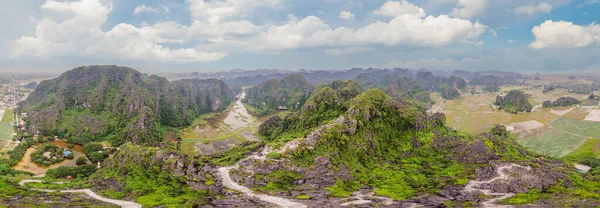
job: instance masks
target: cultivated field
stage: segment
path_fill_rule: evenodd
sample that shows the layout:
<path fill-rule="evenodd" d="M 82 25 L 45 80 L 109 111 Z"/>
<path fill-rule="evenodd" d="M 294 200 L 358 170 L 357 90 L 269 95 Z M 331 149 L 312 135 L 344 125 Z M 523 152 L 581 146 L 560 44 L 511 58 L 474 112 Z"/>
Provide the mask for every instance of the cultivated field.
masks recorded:
<path fill-rule="evenodd" d="M 537 153 L 544 155 L 555 157 L 562 157 L 568 154 L 574 150 L 586 140 L 586 138 L 566 133 L 562 131 L 558 130 L 551 130 L 544 133 L 531 138 L 521 139 L 518 140 L 520 144 L 529 149 Z"/>
<path fill-rule="evenodd" d="M 465 132 L 471 134 L 478 134 L 484 132 L 488 132 L 494 125 L 499 124 L 507 124 L 511 122 L 511 117 L 509 114 L 501 112 L 469 112 L 451 111 L 446 111 L 447 122 L 447 126 L 451 128 Z"/>
<path fill-rule="evenodd" d="M 600 114 L 600 110 L 594 110 L 590 112 L 584 119 L 584 120 L 589 121 L 600 122 Z M 599 122 L 599 127 L 600 125 L 600 124 Z"/>
<path fill-rule="evenodd" d="M 10 133 L 11 123 L 7 122 L 0 122 L 0 140 L 8 140 L 12 138 L 12 135 Z"/>
<path fill-rule="evenodd" d="M 580 135 L 585 137 L 594 138 L 600 138 L 600 123 L 591 121 L 576 120 L 569 118 L 563 117 L 550 124 L 552 127 L 563 130 L 570 133 Z"/>
<path fill-rule="evenodd" d="M 0 110 L 0 118 L 2 118 L 1 122 L 13 122 L 13 110 Z"/>

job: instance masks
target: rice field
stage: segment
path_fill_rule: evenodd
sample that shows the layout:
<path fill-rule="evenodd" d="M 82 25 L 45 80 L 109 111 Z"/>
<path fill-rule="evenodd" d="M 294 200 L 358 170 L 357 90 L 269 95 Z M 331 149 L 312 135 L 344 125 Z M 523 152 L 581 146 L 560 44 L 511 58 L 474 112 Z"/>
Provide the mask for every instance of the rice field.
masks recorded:
<path fill-rule="evenodd" d="M 7 122 L 0 122 L 0 140 L 8 140 L 12 138 L 12 135 L 10 133 L 11 123 Z"/>
<path fill-rule="evenodd" d="M 447 126 L 453 129 L 459 130 L 473 135 L 478 134 L 484 132 L 489 132 L 490 129 L 497 124 L 506 124 L 510 123 L 511 119 L 511 115 L 501 112 L 470 112 L 450 111 L 446 111 L 447 121 Z"/>
<path fill-rule="evenodd" d="M 5 122 L 13 122 L 13 110 L 5 110 L 2 116 L 0 116 L 3 119 L 0 121 Z"/>
<path fill-rule="evenodd" d="M 533 137 L 524 139 L 519 139 L 518 142 L 525 147 L 539 154 L 559 158 L 567 155 L 580 146 L 586 139 L 586 138 L 574 135 L 558 130 L 554 129 Z"/>
<path fill-rule="evenodd" d="M 563 117 L 549 124 L 553 127 L 574 134 L 581 135 L 585 137 L 594 138 L 600 138 L 600 124 L 599 122 L 579 120 Z"/>

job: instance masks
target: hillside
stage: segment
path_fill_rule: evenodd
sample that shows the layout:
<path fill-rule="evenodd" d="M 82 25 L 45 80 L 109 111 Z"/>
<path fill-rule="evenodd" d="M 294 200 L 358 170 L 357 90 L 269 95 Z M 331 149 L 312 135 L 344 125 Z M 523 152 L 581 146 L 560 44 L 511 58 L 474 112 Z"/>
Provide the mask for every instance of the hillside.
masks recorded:
<path fill-rule="evenodd" d="M 73 69 L 64 73 L 57 78 L 41 82 L 36 89 L 19 107 L 19 112 L 29 114 L 25 119 L 28 133 L 32 135 L 38 132 L 44 135 L 90 140 L 110 140 L 115 145 L 130 141 L 136 143 L 155 144 L 162 139 L 162 127 L 167 126 L 178 127 L 188 125 L 199 115 L 224 109 L 233 99 L 233 94 L 227 85 L 217 80 L 182 80 L 171 83 L 161 76 L 147 76 L 131 68 L 112 66 L 87 66 Z"/>
<path fill-rule="evenodd" d="M 532 110 L 532 106 L 530 102 L 528 101 L 527 96 L 523 91 L 519 90 L 511 90 L 503 97 L 499 95 L 497 96 L 495 104 L 499 107 L 498 108 L 507 112 L 513 113 L 515 114 L 519 112 L 529 112 Z"/>
<path fill-rule="evenodd" d="M 597 205 L 598 200 L 589 200 L 598 195 L 598 189 L 584 185 L 583 181 L 587 181 L 562 162 L 538 158 L 518 145 L 503 126 L 497 126 L 488 133 L 472 136 L 449 130 L 445 125 L 445 117 L 441 114 L 427 115 L 421 107 L 405 101 L 395 101 L 378 89 L 372 89 L 352 97 L 342 97 L 340 92 L 330 87 L 323 87 L 315 92 L 301 111 L 284 117 L 273 117 L 261 126 L 260 133 L 268 140 L 267 147 L 259 155 L 266 155 L 267 159 L 251 158 L 240 163 L 240 169 L 233 171 L 235 180 L 260 192 L 292 198 L 310 198 L 314 206 L 331 206 L 331 196 L 344 198 L 372 192 L 381 197 L 370 200 L 388 205 L 390 201 L 411 199 L 410 202 L 430 206 L 444 206 L 452 205 L 470 206 L 480 203 L 492 203 L 491 198 L 502 196 L 482 194 L 479 190 L 490 189 L 510 197 L 516 194 L 515 198 L 502 203 L 536 203 L 542 199 L 549 201 L 541 202 L 555 207 L 564 198 L 577 198 L 577 193 L 560 192 L 566 189 L 576 189 L 591 195 L 565 203 Z M 494 178 L 494 171 L 500 172 L 500 178 L 507 177 L 506 182 L 483 181 Z M 504 175 L 504 171 L 511 172 L 510 176 Z M 471 184 L 476 178 L 482 181 Z M 401 201 L 398 205 L 409 206 Z M 524 183 L 522 177 L 526 177 L 528 182 Z M 549 200 L 554 194 L 556 199 Z"/>
<path fill-rule="evenodd" d="M 430 106 L 432 101 L 430 97 L 430 93 L 424 89 L 423 85 L 422 85 L 413 79 L 402 75 L 374 74 L 361 74 L 354 79 L 360 83 L 362 87 L 367 89 L 372 88 L 378 88 L 384 90 L 384 92 L 396 100 L 416 100 L 420 104 L 424 106 Z"/>
<path fill-rule="evenodd" d="M 256 86 L 246 90 L 246 98 L 242 101 L 254 107 L 253 113 L 259 115 L 264 115 L 276 110 L 280 106 L 289 109 L 295 110 L 300 108 L 306 101 L 312 92 L 314 87 L 300 74 L 290 74 L 279 80 L 273 79 L 268 80 Z"/>

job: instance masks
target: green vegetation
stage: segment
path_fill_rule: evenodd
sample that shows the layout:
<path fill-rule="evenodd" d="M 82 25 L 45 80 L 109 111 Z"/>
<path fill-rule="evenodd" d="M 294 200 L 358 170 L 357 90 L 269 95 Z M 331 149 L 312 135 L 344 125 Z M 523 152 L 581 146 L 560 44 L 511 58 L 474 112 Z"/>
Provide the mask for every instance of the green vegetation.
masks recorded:
<path fill-rule="evenodd" d="M 366 73 L 360 75 L 355 78 L 360 84 L 364 88 L 369 89 L 374 88 L 378 88 L 382 89 L 389 95 L 397 101 L 402 100 L 407 100 L 409 99 L 418 101 L 422 105 L 430 105 L 432 102 L 430 95 L 421 84 L 414 80 L 408 77 L 400 75 L 389 75 L 380 73 L 372 74 Z"/>
<path fill-rule="evenodd" d="M 536 189 L 534 189 L 526 193 L 521 193 L 517 194 L 514 196 L 503 201 L 501 202 L 505 204 L 518 205 L 525 205 L 537 202 L 538 201 L 545 198 L 549 198 L 552 196 L 548 193 L 543 193 Z"/>
<path fill-rule="evenodd" d="M 574 98 L 570 97 L 561 97 L 559 98 L 553 102 L 549 101 L 544 101 L 542 105 L 544 106 L 542 107 L 557 107 L 561 106 L 565 107 L 575 105 L 581 103 L 580 101 Z"/>
<path fill-rule="evenodd" d="M 166 153 L 158 148 L 150 148 L 129 144 L 121 145 L 121 150 L 108 160 L 104 162 L 104 167 L 98 170 L 95 174 L 90 177 L 94 187 L 101 189 L 101 193 L 110 193 L 111 197 L 120 198 L 126 197 L 133 198 L 139 203 L 145 206 L 191 207 L 205 204 L 210 193 L 206 190 L 193 191 L 186 183 L 187 179 L 182 176 L 176 176 L 170 168 L 165 168 L 174 163 L 179 156 L 173 158 L 165 157 L 165 160 L 154 158 L 160 156 L 157 152 Z M 119 193 L 113 190 L 121 190 Z"/>
<path fill-rule="evenodd" d="M 31 155 L 31 161 L 41 165 L 48 166 L 49 166 L 56 163 L 61 162 L 66 159 L 66 157 L 63 152 L 62 148 L 59 147 L 51 144 L 44 144 L 33 152 Z"/>
<path fill-rule="evenodd" d="M 62 166 L 54 169 L 50 169 L 46 172 L 46 176 L 52 178 L 65 178 L 69 176 L 73 177 L 74 178 L 80 178 L 87 177 L 93 174 L 96 170 L 96 166 L 94 165 L 83 165 L 81 166 L 74 167 L 70 167 Z"/>
<path fill-rule="evenodd" d="M 246 90 L 246 96 L 243 102 L 247 103 L 253 107 L 252 113 L 256 115 L 266 115 L 281 107 L 294 110 L 301 108 L 304 104 L 312 92 L 313 87 L 301 74 L 291 74 L 280 80 L 275 79 L 267 80 L 259 85 Z"/>
<path fill-rule="evenodd" d="M 588 139 L 576 149 L 571 152 L 566 156 L 564 158 L 565 160 L 573 162 L 579 162 L 583 161 L 588 158 L 598 158 L 600 155 L 600 139 Z"/>
<path fill-rule="evenodd" d="M 9 158 L 7 162 L 10 166 L 13 166 L 17 164 L 21 159 L 22 158 L 29 147 L 29 146 L 31 146 L 26 143 L 20 143 L 20 144 L 16 146 L 13 150 L 9 152 L 10 157 Z"/>
<path fill-rule="evenodd" d="M 498 107 L 500 109 L 510 113 L 516 114 L 519 112 L 530 112 L 532 109 L 532 104 L 528 101 L 527 97 L 523 91 L 519 90 L 510 90 L 505 97 L 499 96 L 497 98 L 495 103 Z"/>
<path fill-rule="evenodd" d="M 86 164 L 86 160 L 87 161 L 85 157 L 83 156 L 81 156 L 77 158 L 76 163 L 77 165 L 81 165 Z"/>
<path fill-rule="evenodd" d="M 577 148 L 581 143 L 585 141 L 584 137 L 575 136 L 558 130 L 552 130 L 531 138 L 523 139 L 519 140 L 519 143 L 525 147 L 539 154 L 553 157 L 558 158 L 565 156 Z"/>
<path fill-rule="evenodd" d="M 266 181 L 267 183 L 265 186 L 257 188 L 258 190 L 267 192 L 274 191 L 281 191 L 279 190 L 287 191 L 295 187 L 294 181 L 304 178 L 305 176 L 301 174 L 291 171 L 283 171 L 277 170 L 265 175 L 255 174 L 254 178 L 257 178 L 262 181 Z"/>
<path fill-rule="evenodd" d="M 251 152 L 256 150 L 264 146 L 264 144 L 259 142 L 247 142 L 239 146 L 233 148 L 223 153 L 210 156 L 211 157 L 205 157 L 205 159 L 210 160 L 211 163 L 221 166 L 225 166 L 234 164 L 235 163 L 241 159 L 247 157 L 247 155 Z"/>
<path fill-rule="evenodd" d="M 266 157 L 266 158 L 271 159 L 279 159 L 281 156 L 281 154 L 276 152 L 271 152 L 267 154 Z"/>
<path fill-rule="evenodd" d="M 6 109 L 3 116 L 1 121 L 4 122 L 13 122 L 14 116 L 14 111 L 10 109 Z"/>
<path fill-rule="evenodd" d="M 600 138 L 600 125 L 598 125 L 598 122 L 591 121 L 579 120 L 563 117 L 549 124 L 553 127 L 573 134 L 591 138 Z"/>
<path fill-rule="evenodd" d="M 67 71 L 57 78 L 41 82 L 38 86 L 19 107 L 18 112 L 29 114 L 25 119 L 29 130 L 34 129 L 29 127 L 33 126 L 44 135 L 68 138 L 71 143 L 84 144 L 91 141 L 98 141 L 109 140 L 113 145 L 117 146 L 126 142 L 155 145 L 162 141 L 165 127 L 181 127 L 189 125 L 194 119 L 202 114 L 223 110 L 233 99 L 234 95 L 226 84 L 218 80 L 180 80 L 170 83 L 166 78 L 155 76 L 145 76 L 141 73 L 129 68 L 113 66 L 86 66 Z"/>
<path fill-rule="evenodd" d="M 12 124 L 8 122 L 0 122 L 0 140 L 5 140 L 13 138 L 11 134 L 10 136 L 10 132 L 9 129 L 14 127 L 12 125 Z"/>
<path fill-rule="evenodd" d="M 490 138 L 480 137 L 474 138 L 448 130 L 445 126 L 445 118 L 439 114 L 429 117 L 421 107 L 410 102 L 397 102 L 378 89 L 371 89 L 349 100 L 344 100 L 337 91 L 326 86 L 316 91 L 306 104 L 303 110 L 293 115 L 272 119 L 261 125 L 260 133 L 269 141 L 274 141 L 306 135 L 306 129 L 312 129 L 342 115 L 346 122 L 330 126 L 320 133 L 320 138 L 313 149 L 301 148 L 289 156 L 294 163 L 304 166 L 312 166 L 315 157 L 321 156 L 330 158 L 335 167 L 345 166 L 355 180 L 339 180 L 334 186 L 327 188 L 334 196 L 344 197 L 365 185 L 375 188 L 376 194 L 400 200 L 409 198 L 420 192 L 428 192 L 435 193 L 448 184 L 464 184 L 466 179 L 470 176 L 473 165 L 488 160 L 487 158 L 499 157 L 510 161 L 527 158 L 519 149 L 514 139 L 508 136 L 505 131 L 495 130 Z M 478 154 L 471 153 L 476 146 L 484 150 L 477 150 Z M 466 158 L 460 155 L 470 155 Z"/>

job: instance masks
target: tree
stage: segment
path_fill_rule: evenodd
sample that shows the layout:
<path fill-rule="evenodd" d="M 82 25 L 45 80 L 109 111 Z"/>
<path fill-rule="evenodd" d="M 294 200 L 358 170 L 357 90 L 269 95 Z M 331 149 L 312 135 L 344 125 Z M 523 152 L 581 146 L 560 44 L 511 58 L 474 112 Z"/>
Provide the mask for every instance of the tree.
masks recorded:
<path fill-rule="evenodd" d="M 590 94 L 588 98 L 589 100 L 593 100 L 596 99 L 596 95 L 592 93 L 593 94 Z"/>
<path fill-rule="evenodd" d="M 76 163 L 77 165 L 81 165 L 86 164 L 87 161 L 86 160 L 84 156 L 81 156 L 77 158 Z"/>
<path fill-rule="evenodd" d="M 84 146 L 85 153 L 89 155 L 91 153 L 99 151 L 103 149 L 103 148 L 102 144 L 98 143 L 89 143 Z"/>
<path fill-rule="evenodd" d="M 507 135 L 508 135 L 508 131 L 507 131 L 505 126 L 503 125 L 497 124 L 491 129 L 490 133 L 494 135 L 497 135 L 503 137 Z"/>
<path fill-rule="evenodd" d="M 105 157 L 103 153 L 101 152 L 93 152 L 89 154 L 88 153 L 89 159 L 93 162 L 99 162 L 103 161 Z"/>

